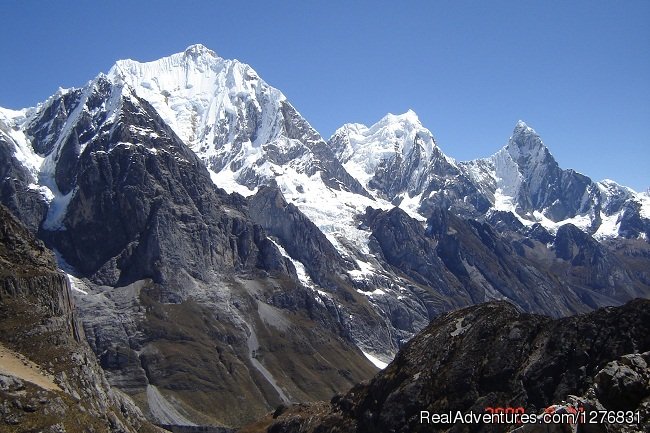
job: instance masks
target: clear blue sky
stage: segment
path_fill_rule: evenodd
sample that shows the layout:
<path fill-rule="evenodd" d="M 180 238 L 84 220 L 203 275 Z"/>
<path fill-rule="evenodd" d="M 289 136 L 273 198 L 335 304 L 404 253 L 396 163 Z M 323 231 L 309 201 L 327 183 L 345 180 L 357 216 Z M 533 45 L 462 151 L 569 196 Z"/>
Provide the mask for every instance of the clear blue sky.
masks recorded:
<path fill-rule="evenodd" d="M 399 113 L 412 108 L 433 133 L 444 152 L 460 161 L 490 155 L 505 144 L 518 118 L 535 128 L 564 168 L 573 168 L 597 180 L 607 177 L 641 191 L 650 186 L 650 1 L 531 1 L 418 1 L 414 2 L 358 1 L 134 1 L 3 1 L 0 31 L 0 107 L 19 108 L 37 104 L 61 87 L 80 86 L 121 59 L 151 60 L 184 50 L 190 44 L 203 43 L 224 58 L 236 58 L 251 65 L 269 84 L 279 88 L 325 139 L 344 122 L 374 123 L 388 112 Z"/>

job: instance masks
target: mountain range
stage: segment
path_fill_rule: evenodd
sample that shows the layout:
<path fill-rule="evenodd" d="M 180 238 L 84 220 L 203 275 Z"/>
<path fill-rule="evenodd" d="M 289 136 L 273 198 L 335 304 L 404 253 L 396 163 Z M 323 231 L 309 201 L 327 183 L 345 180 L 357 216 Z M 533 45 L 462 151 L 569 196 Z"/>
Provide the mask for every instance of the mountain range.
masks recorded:
<path fill-rule="evenodd" d="M 506 146 L 487 158 L 459 163 L 445 154 L 414 112 L 386 116 L 374 125 L 345 124 L 326 141 L 278 90 L 265 83 L 249 65 L 221 58 L 200 44 L 154 62 L 120 61 L 79 89 L 62 89 L 36 107 L 19 110 L 0 109 L 0 201 L 54 252 L 59 266 L 68 276 L 85 335 L 110 384 L 129 395 L 149 419 L 159 424 L 239 426 L 258 418 L 279 404 L 326 399 L 373 375 L 434 318 L 457 308 L 494 300 L 507 300 L 524 311 L 562 317 L 650 295 L 650 197 L 610 181 L 595 182 L 576 171 L 561 169 L 534 129 L 519 120 Z"/>

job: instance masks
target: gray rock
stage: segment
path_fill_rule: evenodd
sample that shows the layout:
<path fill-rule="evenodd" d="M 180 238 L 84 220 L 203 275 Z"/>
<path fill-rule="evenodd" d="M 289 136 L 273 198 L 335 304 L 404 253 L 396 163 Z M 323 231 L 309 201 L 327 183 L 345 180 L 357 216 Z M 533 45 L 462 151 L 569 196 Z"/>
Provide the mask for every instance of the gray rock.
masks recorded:
<path fill-rule="evenodd" d="M 89 429 L 99 432 L 153 432 L 154 428 L 133 405 L 120 413 L 125 421 L 117 425 L 110 425 L 100 421 L 105 415 L 120 411 L 121 403 L 106 382 L 102 372 L 86 342 L 77 318 L 67 278 L 56 269 L 54 256 L 22 226 L 6 208 L 0 205 L 0 261 L 3 265 L 0 275 L 0 315 L 3 319 L 0 328 L 0 342 L 41 367 L 54 357 L 54 373 L 56 385 L 61 389 L 44 389 L 26 380 L 20 380 L 20 371 L 0 379 L 0 399 L 12 402 L 11 406 L 1 405 L 4 422 L 10 425 L 27 424 L 32 428 L 44 431 L 77 431 Z M 87 412 L 93 421 L 80 416 L 81 412 Z M 85 364 L 78 364 L 80 359 L 88 360 Z"/>
<path fill-rule="evenodd" d="M 518 312 L 513 306 L 503 302 L 490 303 L 459 310 L 436 319 L 421 333 L 406 345 L 391 364 L 370 382 L 356 386 L 345 395 L 334 398 L 329 406 L 292 407 L 262 427 L 274 432 L 425 432 L 435 428 L 451 432 L 468 431 L 468 425 L 459 423 L 436 425 L 421 422 L 421 411 L 440 414 L 459 412 L 484 413 L 487 407 L 524 407 L 527 413 L 536 413 L 555 402 L 566 401 L 573 395 L 587 395 L 580 399 L 595 409 L 611 408 L 588 398 L 594 385 L 597 389 L 603 386 L 633 390 L 635 399 L 618 402 L 621 410 L 638 411 L 640 399 L 647 398 L 648 384 L 647 354 L 632 354 L 619 361 L 624 354 L 650 347 L 650 300 L 636 300 L 622 307 L 599 310 L 593 313 L 556 320 Z M 491 424 L 473 424 L 471 431 L 496 432 L 517 426 Z M 620 423 L 614 431 L 640 431 L 641 425 L 626 426 Z M 635 367 L 635 373 L 623 373 L 622 365 Z M 603 432 L 602 425 L 597 430 L 590 427 L 589 432 Z M 607 387 L 600 392 L 612 397 Z M 601 371 L 600 366 L 614 361 Z"/>

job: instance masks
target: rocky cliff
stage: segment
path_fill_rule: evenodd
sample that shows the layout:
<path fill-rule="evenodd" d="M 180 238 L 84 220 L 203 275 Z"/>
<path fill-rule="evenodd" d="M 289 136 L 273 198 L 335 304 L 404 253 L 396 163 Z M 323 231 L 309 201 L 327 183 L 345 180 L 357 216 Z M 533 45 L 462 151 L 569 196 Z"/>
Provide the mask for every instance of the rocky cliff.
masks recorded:
<path fill-rule="evenodd" d="M 20 224 L 4 206 L 0 206 L 0 327 L 0 412 L 1 419 L 0 432 L 27 431 L 66 432 L 84 431 L 107 432 L 155 432 L 157 428 L 148 423 L 140 411 L 131 400 L 120 392 L 111 388 L 86 341 L 77 316 L 66 276 L 56 269 L 54 256 Z"/>

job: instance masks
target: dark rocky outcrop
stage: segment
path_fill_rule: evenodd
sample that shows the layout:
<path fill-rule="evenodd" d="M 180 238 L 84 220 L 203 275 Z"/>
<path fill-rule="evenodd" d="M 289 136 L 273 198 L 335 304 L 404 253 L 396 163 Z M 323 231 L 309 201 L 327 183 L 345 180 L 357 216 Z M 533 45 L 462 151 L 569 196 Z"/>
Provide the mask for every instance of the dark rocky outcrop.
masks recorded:
<path fill-rule="evenodd" d="M 443 293 L 450 294 L 458 283 L 450 280 L 450 276 L 446 269 L 444 264 L 436 254 L 437 242 L 426 234 L 424 225 L 410 217 L 401 208 L 394 208 L 387 212 L 368 209 L 364 220 L 372 231 L 372 236 L 386 261 L 418 282 L 433 288 Z M 464 301 L 470 303 L 469 298 Z"/>
<path fill-rule="evenodd" d="M 425 227 L 397 207 L 387 212 L 368 210 L 365 219 L 371 230 L 380 254 L 390 264 L 433 292 L 444 297 L 447 303 L 430 309 L 430 318 L 456 307 L 478 303 L 493 299 L 509 299 L 527 311 L 547 314 L 555 316 L 587 311 L 582 302 L 574 293 L 565 290 L 561 282 L 525 255 L 518 254 L 509 241 L 493 230 L 488 224 L 463 219 L 444 209 L 433 212 Z"/>
<path fill-rule="evenodd" d="M 611 410 L 636 410 L 648 396 L 646 355 L 638 355 L 650 349 L 650 300 L 635 300 L 622 307 L 602 309 L 592 313 L 553 320 L 546 317 L 524 314 L 505 302 L 488 303 L 448 313 L 435 320 L 401 350 L 395 360 L 369 383 L 358 385 L 348 393 L 337 397 L 329 404 L 290 408 L 280 415 L 251 427 L 248 431 L 289 432 L 408 432 L 447 431 L 500 432 L 509 426 L 490 424 L 430 424 L 421 422 L 421 411 L 442 414 L 452 411 L 484 413 L 487 407 L 523 407 L 529 413 L 537 413 L 548 405 L 567 399 L 568 395 L 588 395 L 592 387 L 605 408 Z M 621 394 L 626 394 L 626 398 L 615 398 Z"/>

